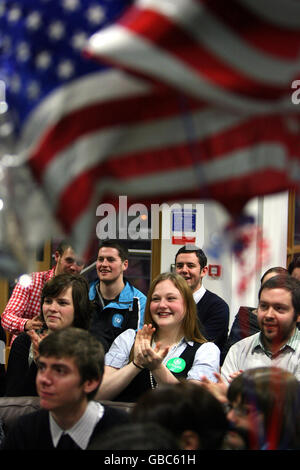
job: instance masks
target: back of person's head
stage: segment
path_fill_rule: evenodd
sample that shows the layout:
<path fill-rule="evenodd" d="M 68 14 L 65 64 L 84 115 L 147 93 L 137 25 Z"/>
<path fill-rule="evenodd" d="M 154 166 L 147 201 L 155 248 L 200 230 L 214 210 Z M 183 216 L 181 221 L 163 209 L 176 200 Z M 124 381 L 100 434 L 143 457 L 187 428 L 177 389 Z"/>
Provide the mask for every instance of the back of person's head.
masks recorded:
<path fill-rule="evenodd" d="M 197 449 L 204 450 L 221 449 L 225 435 L 228 428 L 228 422 L 222 404 L 209 392 L 200 386 L 184 381 L 177 384 L 161 386 L 142 395 L 136 404 L 132 412 L 132 417 L 133 421 L 142 423 L 153 422 L 158 424 L 174 434 L 181 444 L 181 448 L 186 449 Z"/>
<path fill-rule="evenodd" d="M 203 268 L 207 265 L 207 258 L 203 250 L 198 247 L 193 245 L 187 244 L 179 249 L 176 254 L 175 257 L 175 264 L 176 262 L 177 256 L 180 254 L 191 253 L 195 253 L 199 261 L 200 267 Z"/>
<path fill-rule="evenodd" d="M 247 370 L 232 380 L 229 386 L 227 396 L 230 402 L 239 401 L 239 406 L 248 405 L 254 406 L 258 413 L 263 414 L 264 434 L 263 438 L 270 449 L 292 449 L 299 448 L 300 442 L 300 394 L 299 382 L 293 374 L 280 368 L 274 367 L 260 367 Z"/>
<path fill-rule="evenodd" d="M 178 289 L 183 299 L 186 311 L 186 313 L 182 323 L 184 334 L 186 339 L 201 342 L 207 341 L 201 332 L 201 326 L 197 314 L 196 306 L 192 292 L 185 279 L 179 274 L 172 272 L 166 272 L 158 275 L 151 283 L 148 291 L 146 304 L 144 318 L 144 323 L 156 325 L 152 318 L 150 311 L 150 306 L 153 293 L 157 285 L 161 282 L 168 280 L 172 282 L 174 286 Z"/>
<path fill-rule="evenodd" d="M 289 274 L 287 269 L 283 267 L 279 266 L 274 266 L 276 267 L 272 267 L 266 270 L 262 276 L 261 279 L 260 283 L 263 284 L 264 281 L 265 283 L 265 278 L 270 275 L 272 274 L 272 277 L 278 274 L 286 275 Z"/>
<path fill-rule="evenodd" d="M 106 239 L 108 240 L 102 240 L 99 246 L 99 250 L 102 248 L 113 248 L 117 250 L 120 258 L 121 258 L 122 262 L 126 261 L 129 257 L 127 248 L 119 243 L 118 241 Z"/>
<path fill-rule="evenodd" d="M 47 281 L 42 290 L 41 299 L 41 315 L 43 319 L 42 307 L 46 298 L 55 298 L 57 297 L 70 287 L 72 287 L 72 297 L 74 309 L 74 321 L 73 326 L 78 328 L 89 329 L 92 305 L 89 299 L 89 287 L 86 279 L 82 275 L 62 273 L 55 276 L 48 281 Z"/>
<path fill-rule="evenodd" d="M 129 423 L 120 425 L 111 429 L 107 432 L 98 436 L 92 441 L 87 450 L 180 450 L 179 444 L 174 436 L 164 428 L 155 423 L 133 423 Z"/>
<path fill-rule="evenodd" d="M 39 344 L 39 355 L 44 357 L 67 358 L 73 359 L 79 371 L 82 381 L 102 379 L 104 371 L 104 349 L 101 343 L 87 331 L 79 328 L 71 327 L 67 327 L 67 328 L 55 331 L 45 337 Z M 97 390 L 94 390 L 88 397 L 89 399 L 93 398 Z"/>
<path fill-rule="evenodd" d="M 299 256 L 295 258 L 289 263 L 288 268 L 288 273 L 292 275 L 293 272 L 295 268 L 300 268 L 300 256 Z"/>
<path fill-rule="evenodd" d="M 300 282 L 299 280 L 288 275 L 280 274 L 269 279 L 261 285 L 258 295 L 258 299 L 260 300 L 262 291 L 265 289 L 283 289 L 291 293 L 292 303 L 294 309 L 295 315 L 295 320 L 300 313 Z"/>

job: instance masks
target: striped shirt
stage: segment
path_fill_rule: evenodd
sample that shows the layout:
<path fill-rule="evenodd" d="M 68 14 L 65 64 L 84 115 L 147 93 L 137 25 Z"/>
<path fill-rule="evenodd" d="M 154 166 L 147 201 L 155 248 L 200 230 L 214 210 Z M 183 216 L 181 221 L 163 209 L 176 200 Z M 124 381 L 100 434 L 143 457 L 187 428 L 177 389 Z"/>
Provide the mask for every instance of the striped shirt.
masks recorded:
<path fill-rule="evenodd" d="M 14 335 L 12 339 L 12 342 L 16 335 L 24 331 L 25 322 L 40 314 L 40 302 L 42 289 L 46 282 L 54 276 L 55 268 L 54 266 L 51 270 L 31 273 L 32 282 L 27 286 L 23 286 L 18 282 L 15 287 L 3 313 L 1 319 L 1 323 L 3 328 Z"/>
<path fill-rule="evenodd" d="M 300 380 L 300 331 L 295 327 L 295 332 L 281 348 L 281 349 L 274 354 L 267 350 L 263 344 L 260 332 L 243 339 L 234 344 L 229 350 L 224 361 L 221 371 L 222 376 L 229 384 L 230 380 L 230 375 L 238 371 L 259 367 L 278 367 L 287 370 L 295 375 L 298 380 Z"/>

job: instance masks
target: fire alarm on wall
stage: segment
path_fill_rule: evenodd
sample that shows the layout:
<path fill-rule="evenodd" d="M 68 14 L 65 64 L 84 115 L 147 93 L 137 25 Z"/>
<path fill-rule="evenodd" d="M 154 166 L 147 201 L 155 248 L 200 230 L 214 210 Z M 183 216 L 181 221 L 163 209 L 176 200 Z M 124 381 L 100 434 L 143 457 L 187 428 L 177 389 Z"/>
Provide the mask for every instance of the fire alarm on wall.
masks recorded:
<path fill-rule="evenodd" d="M 221 266 L 219 265 L 209 265 L 208 268 L 208 272 L 209 276 L 216 278 L 221 276 Z"/>

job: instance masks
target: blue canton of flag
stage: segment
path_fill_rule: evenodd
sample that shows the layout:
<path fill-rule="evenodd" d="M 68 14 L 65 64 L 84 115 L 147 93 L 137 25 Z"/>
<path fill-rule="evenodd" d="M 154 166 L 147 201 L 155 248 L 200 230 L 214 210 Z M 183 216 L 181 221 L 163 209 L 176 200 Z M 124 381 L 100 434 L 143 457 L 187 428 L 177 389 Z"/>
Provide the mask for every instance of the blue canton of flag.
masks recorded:
<path fill-rule="evenodd" d="M 16 130 L 20 130 L 29 113 L 40 102 L 54 89 L 77 78 L 99 70 L 100 66 L 92 61 L 85 59 L 81 53 L 86 42 L 93 33 L 115 21 L 132 1 L 128 0 L 16 0 L 0 1 L 0 78 L 6 83 L 6 96 L 10 109 L 13 113 Z"/>

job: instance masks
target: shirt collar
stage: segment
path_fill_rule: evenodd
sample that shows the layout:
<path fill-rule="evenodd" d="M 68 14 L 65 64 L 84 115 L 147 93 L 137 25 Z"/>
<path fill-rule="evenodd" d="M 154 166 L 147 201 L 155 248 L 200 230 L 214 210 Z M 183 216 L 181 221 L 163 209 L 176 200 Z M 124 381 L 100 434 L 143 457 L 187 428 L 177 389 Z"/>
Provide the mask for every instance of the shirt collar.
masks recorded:
<path fill-rule="evenodd" d="M 298 346 L 299 346 L 300 342 L 300 332 L 298 328 L 296 326 L 294 334 L 288 339 L 288 340 L 280 349 L 278 352 L 283 350 L 284 348 L 289 347 L 293 350 L 295 351 Z M 252 352 L 257 348 L 261 348 L 267 355 L 272 355 L 271 352 L 266 349 L 263 343 L 261 333 L 258 333 L 253 343 Z"/>
<path fill-rule="evenodd" d="M 194 300 L 196 304 L 199 302 L 205 293 L 206 291 L 205 287 L 202 284 L 201 286 L 198 290 L 193 293 Z"/>
<path fill-rule="evenodd" d="M 49 412 L 50 430 L 54 447 L 56 447 L 62 434 L 65 433 L 69 434 L 77 445 L 82 449 L 86 449 L 88 445 L 91 435 L 95 427 L 98 422 L 103 416 L 104 412 L 104 408 L 99 402 L 93 401 L 89 401 L 86 409 L 84 413 L 79 420 L 75 425 L 66 431 L 61 429 L 52 416 Z"/>

